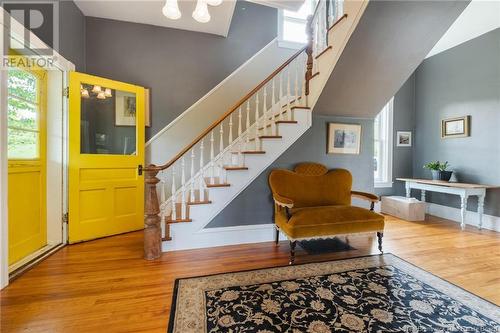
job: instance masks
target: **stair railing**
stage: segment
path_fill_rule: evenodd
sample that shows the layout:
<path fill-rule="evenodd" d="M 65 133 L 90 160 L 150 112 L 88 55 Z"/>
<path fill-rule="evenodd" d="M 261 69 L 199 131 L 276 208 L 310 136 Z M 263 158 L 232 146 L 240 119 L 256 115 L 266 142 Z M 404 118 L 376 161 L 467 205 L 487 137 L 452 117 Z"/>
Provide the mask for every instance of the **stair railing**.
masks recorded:
<path fill-rule="evenodd" d="M 278 135 L 276 121 L 292 121 L 294 117 L 293 106 L 299 106 L 305 93 L 306 56 L 304 47 L 297 52 L 197 137 L 167 163 L 159 166 L 151 165 L 145 168 L 145 227 L 144 250 L 146 259 L 154 259 L 160 257 L 162 235 L 161 224 L 163 219 L 165 223 L 163 239 L 170 239 L 169 224 L 180 222 L 189 222 L 189 205 L 209 203 L 208 188 L 227 185 L 227 170 L 245 168 L 244 154 L 262 151 L 261 142 L 262 137 Z"/>
<path fill-rule="evenodd" d="M 150 165 L 145 168 L 145 218 L 144 251 L 145 259 L 151 260 L 160 257 L 162 239 L 170 240 L 170 223 L 189 222 L 189 205 L 209 203 L 209 188 L 214 187 L 227 186 L 227 170 L 245 168 L 244 157 L 246 153 L 258 153 L 261 149 L 261 138 L 278 135 L 276 121 L 294 121 L 293 106 L 307 106 L 307 97 L 309 93 L 309 83 L 313 76 L 313 67 L 317 66 L 315 56 L 321 53 L 328 46 L 327 35 L 330 21 L 338 16 L 339 0 L 320 0 L 317 4 L 313 15 L 309 16 L 307 25 L 308 43 L 272 73 L 163 166 Z M 162 234 L 162 220 L 165 227 Z"/>

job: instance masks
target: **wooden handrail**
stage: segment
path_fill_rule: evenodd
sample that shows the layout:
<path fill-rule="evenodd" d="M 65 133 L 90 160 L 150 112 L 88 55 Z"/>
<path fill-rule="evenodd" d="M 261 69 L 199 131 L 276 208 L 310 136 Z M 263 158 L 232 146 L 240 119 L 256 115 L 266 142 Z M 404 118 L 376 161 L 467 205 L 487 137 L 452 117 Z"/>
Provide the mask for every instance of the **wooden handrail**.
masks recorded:
<path fill-rule="evenodd" d="M 158 171 L 167 169 L 171 166 L 184 155 L 189 151 L 200 141 L 222 122 L 231 114 L 235 111 L 249 99 L 257 92 L 266 84 L 270 81 L 294 60 L 306 49 L 306 45 L 298 51 L 291 57 L 286 61 L 265 79 L 240 100 L 231 108 L 197 137 L 188 145 L 183 149 L 168 162 L 164 165 L 156 166 L 151 165 L 146 167 L 144 170 L 147 171 Z"/>

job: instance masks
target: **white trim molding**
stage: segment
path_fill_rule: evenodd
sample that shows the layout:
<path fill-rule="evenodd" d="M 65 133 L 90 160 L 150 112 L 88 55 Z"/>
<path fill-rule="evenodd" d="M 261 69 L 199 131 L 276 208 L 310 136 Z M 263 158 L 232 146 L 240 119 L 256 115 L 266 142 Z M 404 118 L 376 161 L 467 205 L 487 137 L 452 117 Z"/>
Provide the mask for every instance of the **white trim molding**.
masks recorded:
<path fill-rule="evenodd" d="M 427 213 L 431 215 L 450 220 L 461 224 L 461 210 L 458 208 L 450 207 L 433 203 L 427 203 Z M 482 228 L 485 229 L 500 232 L 500 217 L 484 214 L 483 213 Z M 471 225 L 477 227 L 479 223 L 479 215 L 477 212 L 468 210 L 467 215 L 466 224 Z"/>
<path fill-rule="evenodd" d="M 244 244 L 272 241 L 274 240 L 274 234 L 275 226 L 272 222 L 267 224 L 258 224 L 254 225 L 210 228 L 203 229 L 193 234 L 190 242 L 172 244 L 171 242 L 163 242 L 162 247 L 163 252 L 178 250 L 205 248 L 221 246 Z M 280 232 L 280 240 L 286 240 L 286 237 Z"/>
<path fill-rule="evenodd" d="M 379 121 L 374 121 L 376 127 L 378 122 L 378 130 L 379 138 L 374 138 L 381 142 L 380 149 L 380 158 L 378 162 L 381 169 L 381 178 L 377 179 L 375 175 L 374 184 L 374 188 L 389 188 L 393 186 L 393 177 L 392 173 L 393 167 L 393 135 L 394 137 L 393 128 L 393 110 L 394 98 L 392 98 L 384 107 L 377 117 Z"/>

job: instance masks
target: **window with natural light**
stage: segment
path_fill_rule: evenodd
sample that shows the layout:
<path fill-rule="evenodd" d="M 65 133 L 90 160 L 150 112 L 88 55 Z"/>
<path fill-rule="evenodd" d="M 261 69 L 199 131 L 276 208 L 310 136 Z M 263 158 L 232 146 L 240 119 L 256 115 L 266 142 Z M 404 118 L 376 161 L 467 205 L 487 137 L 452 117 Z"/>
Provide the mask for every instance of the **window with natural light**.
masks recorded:
<path fill-rule="evenodd" d="M 278 22 L 279 26 L 278 28 L 280 45 L 291 47 L 302 47 L 307 41 L 306 26 L 307 18 L 312 12 L 313 4 L 313 0 L 306 0 L 299 10 L 295 12 L 287 10 L 279 10 L 279 18 Z"/>
<path fill-rule="evenodd" d="M 39 81 L 37 76 L 29 72 L 21 70 L 9 70 L 8 75 L 8 96 L 7 100 L 8 110 L 8 122 L 7 126 L 8 130 L 8 159 L 37 159 L 39 156 L 39 115 L 40 111 L 39 102 Z"/>
<path fill-rule="evenodd" d="M 392 153 L 393 123 L 393 98 L 389 102 L 376 117 L 374 123 L 374 177 L 375 187 L 392 187 Z"/>

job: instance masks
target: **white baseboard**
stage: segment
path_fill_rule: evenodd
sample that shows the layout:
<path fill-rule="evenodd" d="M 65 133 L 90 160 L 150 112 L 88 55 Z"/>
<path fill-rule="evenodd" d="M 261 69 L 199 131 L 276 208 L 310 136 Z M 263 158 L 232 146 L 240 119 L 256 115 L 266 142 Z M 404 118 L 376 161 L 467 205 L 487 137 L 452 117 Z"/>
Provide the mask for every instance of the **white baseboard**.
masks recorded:
<path fill-rule="evenodd" d="M 274 232 L 275 229 L 274 224 L 258 224 L 256 225 L 210 228 L 206 228 L 199 231 L 192 235 L 189 243 L 171 242 L 163 242 L 162 247 L 162 251 L 165 252 L 176 250 L 180 250 L 204 248 L 231 245 L 254 243 L 273 241 L 275 233 Z M 280 240 L 286 240 L 282 233 L 280 233 Z"/>
<path fill-rule="evenodd" d="M 433 203 L 427 203 L 427 213 L 431 215 L 461 223 L 461 210 L 458 208 L 450 207 Z M 483 214 L 483 221 L 482 225 L 484 229 L 494 230 L 492 231 L 500 232 L 500 217 L 489 215 Z M 477 226 L 479 221 L 479 216 L 477 212 L 467 211 L 466 216 L 466 224 L 474 226 Z"/>

